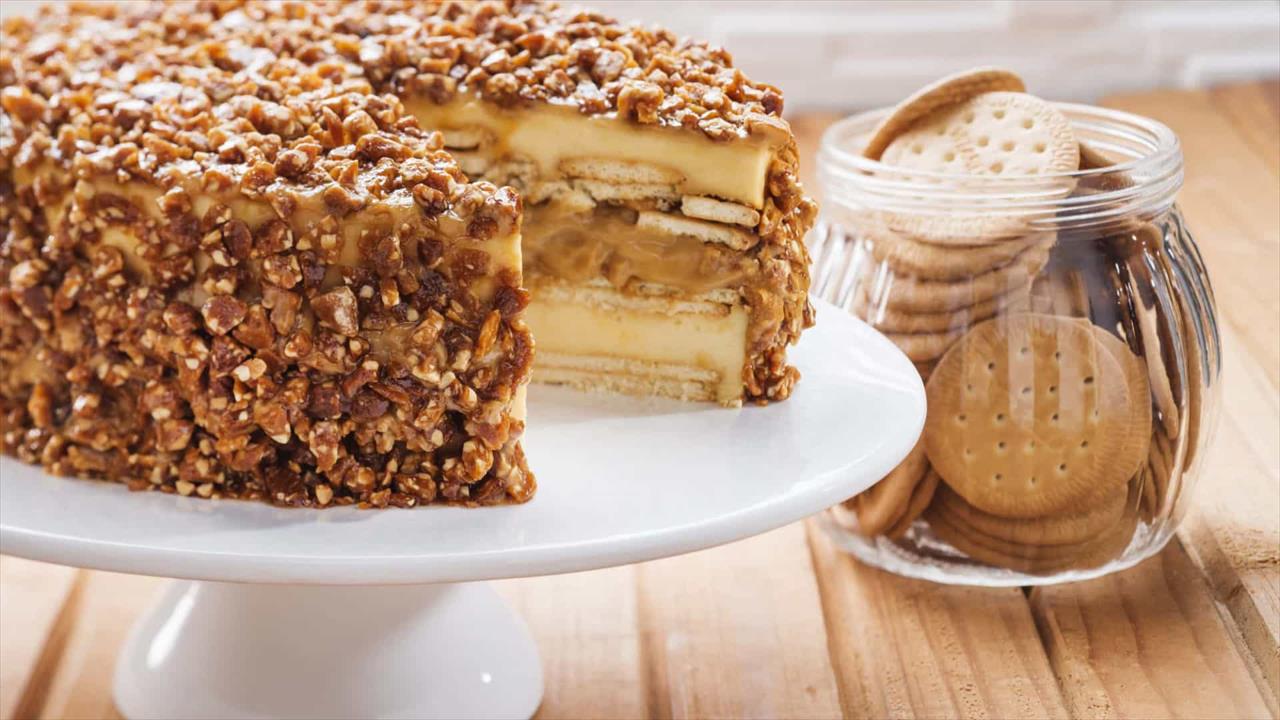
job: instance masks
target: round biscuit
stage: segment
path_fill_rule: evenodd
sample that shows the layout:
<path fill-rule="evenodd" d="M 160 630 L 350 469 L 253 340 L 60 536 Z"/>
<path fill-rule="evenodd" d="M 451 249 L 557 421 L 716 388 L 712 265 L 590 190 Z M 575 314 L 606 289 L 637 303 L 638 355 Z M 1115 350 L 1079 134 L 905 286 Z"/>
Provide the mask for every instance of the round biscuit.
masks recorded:
<path fill-rule="evenodd" d="M 1163 507 L 1172 507 L 1177 504 L 1181 483 L 1180 469 L 1185 469 L 1185 465 L 1178 465 L 1175 456 L 1178 441 L 1167 438 L 1157 431 L 1152 436 L 1149 464 L 1153 471 L 1153 478 Z"/>
<path fill-rule="evenodd" d="M 932 122 L 932 118 L 925 118 L 912 128 L 898 136 L 885 150 L 880 159 L 881 163 L 905 170 L 914 170 L 953 175 L 971 175 L 970 168 L 978 164 L 972 150 L 950 134 L 946 123 Z"/>
<path fill-rule="evenodd" d="M 1077 194 L 1094 194 L 1124 189 L 1134 186 L 1134 181 L 1127 173 L 1119 172 L 1107 172 L 1103 173 L 1082 175 L 1079 179 L 1076 190 Z M 1082 140 L 1079 143 L 1079 167 L 1080 171 L 1103 170 L 1116 164 L 1111 159 L 1088 143 Z"/>
<path fill-rule="evenodd" d="M 1139 485 L 1142 495 L 1140 507 L 1142 519 L 1149 523 L 1153 520 L 1159 509 L 1160 500 L 1152 478 L 1149 463 L 1144 465 L 1133 481 Z"/>
<path fill-rule="evenodd" d="M 1030 574 L 1045 574 L 1073 569 L 1088 569 L 1102 565 L 1116 558 L 1131 542 L 1136 523 L 1136 513 L 1123 514 L 1121 522 L 1104 535 L 1083 543 L 1064 546 L 1038 546 L 1007 543 L 987 537 L 956 522 L 955 518 L 938 513 L 934 504 L 926 514 L 930 529 L 937 537 L 971 558 L 987 564 Z"/>
<path fill-rule="evenodd" d="M 939 505 L 932 509 L 931 521 L 936 518 L 964 534 L 967 539 L 978 544 L 991 551 L 997 552 L 1006 556 L 1036 562 L 1044 565 L 1055 564 L 1059 561 L 1081 556 L 1116 529 L 1114 523 L 1105 528 L 1103 532 L 1077 542 L 1056 544 L 1015 542 L 986 534 L 968 522 L 966 517 L 952 512 L 947 508 Z M 1123 498 L 1119 504 L 1120 511 L 1116 520 L 1123 519 L 1125 504 Z"/>
<path fill-rule="evenodd" d="M 881 535 L 900 518 L 907 508 L 912 492 L 924 477 L 928 470 L 922 443 L 918 441 L 903 461 L 878 482 L 846 503 L 855 513 L 858 521 L 856 531 L 867 537 Z"/>
<path fill-rule="evenodd" d="M 1037 309 L 1048 314 L 1079 318 L 1089 318 L 1091 314 L 1091 301 L 1087 282 L 1083 273 L 1076 269 L 1055 269 L 1050 272 L 1042 273 L 1033 284 L 1032 291 Z"/>
<path fill-rule="evenodd" d="M 983 534 L 1003 541 L 1032 545 L 1068 545 L 1082 543 L 1101 535 L 1117 521 L 1125 509 L 1128 489 L 1122 485 L 1109 490 L 1102 496 L 1088 499 L 1072 510 L 1064 513 L 1033 518 L 1008 518 L 990 514 L 973 507 L 947 486 L 939 490 L 936 496 L 940 511 L 956 517 Z"/>
<path fill-rule="evenodd" d="M 1167 504 L 1172 478 L 1172 466 L 1164 447 L 1164 437 L 1158 429 L 1153 435 L 1148 460 L 1149 478 L 1157 500 L 1157 512 Z"/>
<path fill-rule="evenodd" d="M 888 294 L 887 306 L 897 311 L 907 313 L 936 313 L 952 311 L 975 306 L 985 301 L 1028 288 L 1037 274 L 1042 270 L 1049 260 L 1050 251 L 1047 247 L 1034 246 L 1025 250 L 1006 265 L 974 276 L 964 281 L 943 281 L 876 273 L 873 263 L 862 270 L 861 283 L 865 284 L 869 299 L 875 299 Z"/>
<path fill-rule="evenodd" d="M 894 524 L 885 531 L 885 535 L 891 539 L 897 539 L 903 536 L 931 503 L 940 482 L 938 475 L 930 469 L 913 491 L 905 511 Z"/>
<path fill-rule="evenodd" d="M 933 280 L 962 280 L 1008 264 L 1023 252 L 1033 247 L 1050 248 L 1056 240 L 1056 233 L 1048 232 L 976 246 L 939 246 L 904 235 L 885 233 L 864 235 L 865 246 L 872 257 L 890 266 L 895 272 Z"/>
<path fill-rule="evenodd" d="M 1125 447 L 1126 456 L 1117 462 L 1127 469 L 1129 477 L 1136 474 L 1146 462 L 1151 438 L 1152 421 L 1150 384 L 1147 375 L 1147 366 L 1130 349 L 1127 343 L 1099 326 L 1091 325 L 1092 330 L 1102 345 L 1120 363 L 1130 394 L 1130 434 L 1134 440 Z"/>
<path fill-rule="evenodd" d="M 865 293 L 861 291 L 856 294 L 852 308 L 853 312 L 873 327 L 885 333 L 935 333 L 961 329 L 988 319 L 1013 303 L 1016 294 L 1005 295 L 983 301 L 971 307 L 935 313 L 914 313 L 897 311 L 892 304 L 892 295 L 889 302 L 879 306 L 869 300 Z"/>
<path fill-rule="evenodd" d="M 986 203 L 980 200 L 974 200 L 965 205 L 930 212 L 877 209 L 864 209 L 857 212 L 856 227 L 870 227 L 909 236 L 934 245 L 969 247 L 1002 242 L 1027 235 L 1030 231 L 1029 225 L 1039 214 L 1015 214 L 1002 210 L 999 199 Z"/>
<path fill-rule="evenodd" d="M 885 149 L 896 136 L 917 121 L 938 109 L 967 99 L 982 93 L 994 91 L 1025 91 L 1025 85 L 1021 78 L 1013 72 L 999 68 L 981 67 L 957 73 L 943 78 L 917 91 L 901 102 L 875 127 L 863 148 L 863 156 L 879 160 Z"/>
<path fill-rule="evenodd" d="M 884 151 L 881 162 L 906 169 L 960 175 L 1007 177 L 1027 177 L 1051 175 L 1078 171 L 1080 162 L 1079 145 L 1069 120 L 1050 104 L 1033 96 L 1017 92 L 989 92 L 947 107 L 922 118 L 895 138 Z M 1070 191 L 1074 183 L 1063 183 L 1063 195 Z"/>
<path fill-rule="evenodd" d="M 936 363 L 932 361 L 926 362 L 913 362 L 913 365 L 924 382 L 929 378 Z"/>
<path fill-rule="evenodd" d="M 1079 144 L 1069 120 L 1050 104 L 1031 95 L 1018 92 L 992 92 L 977 96 L 947 111 L 954 118 L 947 122 L 953 133 L 959 137 L 964 156 L 970 164 L 969 171 L 974 174 L 1007 177 L 1035 176 L 1073 172 L 1080 168 Z M 1063 187 L 1068 193 L 1073 184 Z"/>
<path fill-rule="evenodd" d="M 1094 493 L 1125 482 L 1131 474 L 1117 464 L 1131 439 L 1129 424 L 1131 396 L 1120 364 L 1080 322 L 1070 319 L 1029 313 L 1003 316 L 977 325 L 941 358 L 926 386 L 929 409 L 925 431 L 926 456 L 944 481 L 974 507 L 1004 517 L 1033 517 L 1066 511 Z"/>
<path fill-rule="evenodd" d="M 1111 245 L 1119 255 L 1116 262 L 1121 276 L 1112 278 L 1119 296 L 1131 296 L 1131 324 L 1133 332 L 1142 349 L 1141 356 L 1146 365 L 1156 420 L 1168 437 L 1179 437 L 1182 412 L 1178 402 L 1180 379 L 1170 331 L 1169 312 L 1154 289 L 1158 280 L 1147 264 L 1147 258 L 1163 255 L 1161 232 L 1154 224 L 1148 223 L 1134 231 L 1120 233 L 1110 238 Z"/>
<path fill-rule="evenodd" d="M 1184 467 L 1190 468 L 1197 455 L 1198 444 L 1201 440 L 1201 427 L 1203 408 L 1203 397 L 1205 378 L 1205 353 L 1201 346 L 1202 334 L 1186 298 L 1179 298 L 1179 307 L 1182 320 L 1182 343 L 1185 349 L 1187 373 L 1186 386 L 1186 412 L 1187 428 L 1185 442 L 1185 452 Z"/>
<path fill-rule="evenodd" d="M 910 333 L 904 334 L 884 332 L 885 336 L 892 342 L 914 363 L 930 362 L 939 358 L 957 341 L 965 334 L 966 330 L 962 328 L 956 330 L 933 333 Z"/>

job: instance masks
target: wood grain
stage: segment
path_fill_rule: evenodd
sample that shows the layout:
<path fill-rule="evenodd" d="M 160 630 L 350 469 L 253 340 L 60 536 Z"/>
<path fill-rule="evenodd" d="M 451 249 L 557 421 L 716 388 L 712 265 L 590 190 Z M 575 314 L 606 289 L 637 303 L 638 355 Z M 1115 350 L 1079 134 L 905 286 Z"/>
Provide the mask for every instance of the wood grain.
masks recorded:
<path fill-rule="evenodd" d="M 545 691 L 537 717 L 543 720 L 555 718 L 637 718 L 646 715 L 645 675 L 641 663 L 637 608 L 636 566 L 625 566 L 606 570 L 553 577 L 520 579 L 495 583 L 496 588 L 524 616 L 537 642 L 543 664 Z"/>
<path fill-rule="evenodd" d="M 1269 81 L 1222 86 L 1210 90 L 1210 96 L 1214 101 L 1216 109 L 1231 121 L 1236 131 L 1254 150 L 1259 157 L 1268 164 L 1273 173 L 1280 175 L 1280 134 L 1276 134 L 1276 128 L 1280 123 L 1280 78 Z"/>
<path fill-rule="evenodd" d="M 807 528 L 827 620 L 832 661 L 838 673 L 844 717 L 930 718 L 935 717 L 998 718 L 1065 718 L 1067 714 L 1021 589 L 944 586 L 903 578 L 861 564 L 832 544 L 816 520 L 808 522 Z"/>
<path fill-rule="evenodd" d="M 648 705 L 645 714 L 649 718 L 836 718 L 841 716 L 837 687 L 827 652 L 827 635 L 812 567 L 809 562 L 803 525 L 796 524 L 736 544 L 688 555 L 647 563 L 638 567 L 638 609 L 643 661 L 647 672 Z"/>
<path fill-rule="evenodd" d="M 86 720 L 119 717 L 112 700 L 111 685 L 117 656 L 128 632 L 134 622 L 151 604 L 166 581 L 155 578 L 95 572 L 86 579 L 77 620 L 67 639 L 61 661 L 50 679 L 49 690 L 39 717 L 77 720 L 82 718 Z"/>
<path fill-rule="evenodd" d="M 1032 608 L 1051 662 L 1072 716 L 1095 718 L 1251 718 L 1269 716 L 1268 708 L 1210 595 L 1199 571 L 1176 542 L 1159 555 L 1128 571 L 1092 581 L 1034 589 L 1031 595 Z"/>
<path fill-rule="evenodd" d="M 1266 686 L 1272 713 L 1277 713 L 1276 697 L 1280 697 L 1280 526 L 1280 468 L 1277 461 L 1276 438 L 1280 437 L 1280 400 L 1258 365 L 1243 354 L 1232 332 L 1224 339 L 1224 375 L 1230 380 L 1223 385 L 1223 403 L 1227 408 L 1206 461 L 1206 466 L 1179 534 L 1188 550 L 1205 573 L 1217 599 L 1233 617 L 1245 645 L 1256 660 L 1260 683 Z"/>
<path fill-rule="evenodd" d="M 3 643 L 3 659 L 0 663 L 0 720 L 30 717 L 38 713 L 48 690 L 49 679 L 60 659 L 78 610 L 77 606 L 84 572 L 77 569 L 0 556 L 0 637 Z"/>

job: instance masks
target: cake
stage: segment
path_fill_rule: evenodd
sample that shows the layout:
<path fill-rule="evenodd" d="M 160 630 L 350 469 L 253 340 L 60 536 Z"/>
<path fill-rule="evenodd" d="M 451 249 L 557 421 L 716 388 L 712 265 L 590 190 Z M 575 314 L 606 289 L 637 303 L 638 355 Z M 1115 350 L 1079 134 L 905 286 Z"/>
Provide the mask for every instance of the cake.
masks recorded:
<path fill-rule="evenodd" d="M 796 179 L 796 149 L 776 89 L 747 80 L 723 51 L 586 12 L 533 3 L 209 3 L 61 6 L 5 22 L 0 58 L 0 437 L 4 451 L 60 474 L 126 479 L 132 487 L 204 497 L 242 497 L 300 506 L 521 503 L 536 489 L 520 444 L 528 378 L 588 389 L 733 404 L 784 400 L 798 378 L 785 350 L 812 321 L 803 235 L 816 213 Z"/>

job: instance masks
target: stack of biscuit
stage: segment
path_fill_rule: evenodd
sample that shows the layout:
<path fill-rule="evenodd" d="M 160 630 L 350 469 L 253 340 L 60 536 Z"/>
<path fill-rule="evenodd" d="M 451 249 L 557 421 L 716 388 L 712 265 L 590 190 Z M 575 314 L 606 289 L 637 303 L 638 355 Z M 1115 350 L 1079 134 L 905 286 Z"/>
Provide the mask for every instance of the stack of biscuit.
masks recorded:
<path fill-rule="evenodd" d="M 862 258 L 852 310 L 891 339 L 913 360 L 928 385 L 929 416 L 920 442 L 904 462 L 877 485 L 843 504 L 845 526 L 867 537 L 901 538 L 923 517 L 931 534 L 975 561 L 1032 574 L 1098 566 L 1118 556 L 1131 541 L 1141 512 L 1149 518 L 1168 495 L 1170 432 L 1177 426 L 1177 404 L 1158 402 L 1169 382 L 1153 381 L 1163 338 L 1143 336 L 1170 325 L 1155 317 L 1146 329 L 1094 315 L 1104 295 L 1105 262 L 1091 249 L 1094 267 L 1059 260 L 1068 253 L 1049 224 L 998 213 L 935 213 L 869 208 L 842 216 Z M 907 171 L 941 174 L 935 182 L 963 188 L 962 178 L 1052 176 L 1111 164 L 1076 138 L 1069 121 L 1051 105 L 1027 94 L 1018 76 L 998 69 L 980 69 L 946 78 L 913 95 L 886 115 L 865 144 L 864 156 Z M 1062 180 L 1061 196 L 1106 191 Z M 1152 397 L 1157 399 L 1153 432 Z"/>
<path fill-rule="evenodd" d="M 864 263 L 853 310 L 891 338 L 925 374 L 970 325 L 1025 304 L 1030 283 L 1047 262 L 1056 239 L 1053 231 L 1035 231 L 1026 219 L 998 213 L 958 213 L 936 208 L 914 212 L 876 208 L 850 213 L 845 219 L 872 261 Z M 1050 105 L 1026 93 L 1022 80 L 1010 71 L 981 69 L 952 76 L 927 87 L 900 103 L 878 124 L 862 151 L 865 156 L 904 171 L 946 174 L 946 182 L 964 192 L 962 178 L 1010 178 L 1067 172 L 1079 169 L 1080 149 L 1067 120 Z"/>
<path fill-rule="evenodd" d="M 930 409 L 923 438 L 928 459 L 946 485 L 926 514 L 932 533 L 976 560 L 1026 572 L 1048 572 L 1100 564 L 1114 557 L 1128 544 L 1136 524 L 1135 504 L 1142 487 L 1133 482 L 1147 462 L 1151 430 L 1151 405 L 1145 366 L 1121 339 L 1100 327 L 1076 318 L 1027 312 L 1007 315 L 974 326 L 941 361 L 926 385 Z"/>
<path fill-rule="evenodd" d="M 1103 276 L 1104 292 L 1130 297 L 1131 312 L 1122 316 L 1123 331 L 1142 349 L 1146 373 L 1149 380 L 1154 415 L 1148 460 L 1142 471 L 1141 515 L 1145 521 L 1168 516 L 1182 491 L 1181 479 L 1185 471 L 1194 465 L 1200 440 L 1206 378 L 1211 372 L 1208 359 L 1217 357 L 1216 332 L 1205 326 L 1205 304 L 1213 299 L 1199 294 L 1190 285 L 1175 293 L 1156 292 L 1177 275 L 1164 244 L 1163 230 L 1153 223 L 1144 223 L 1134 228 L 1123 228 L 1106 239 L 1109 272 Z M 1192 283 L 1193 287 L 1207 289 L 1207 285 Z"/>

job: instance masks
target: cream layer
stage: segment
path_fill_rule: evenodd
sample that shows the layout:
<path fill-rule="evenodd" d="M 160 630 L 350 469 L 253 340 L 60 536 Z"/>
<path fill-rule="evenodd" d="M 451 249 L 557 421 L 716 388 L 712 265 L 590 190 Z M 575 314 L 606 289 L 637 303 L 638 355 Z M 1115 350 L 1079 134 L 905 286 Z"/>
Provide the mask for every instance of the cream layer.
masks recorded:
<path fill-rule="evenodd" d="M 744 307 L 702 303 L 696 312 L 675 312 L 671 308 L 630 306 L 625 303 L 590 302 L 535 291 L 533 301 L 525 311 L 525 319 L 534 337 L 537 349 L 533 378 L 534 382 L 562 382 L 579 386 L 590 383 L 565 381 L 566 375 L 588 379 L 593 374 L 601 376 L 599 387 L 632 394 L 650 394 L 644 388 L 657 385 L 657 381 L 703 384 L 708 390 L 706 399 L 730 406 L 742 402 L 748 314 Z M 611 382 L 604 376 L 633 378 L 631 383 Z"/>
<path fill-rule="evenodd" d="M 775 149 L 763 140 L 751 138 L 725 142 L 712 141 L 699 131 L 647 126 L 616 118 L 584 115 L 569 107 L 542 105 L 532 108 L 507 110 L 475 98 L 461 98 L 442 106 L 423 99 L 406 99 L 405 106 L 426 129 L 469 130 L 477 126 L 490 130 L 498 142 L 491 155 L 496 160 L 508 153 L 527 157 L 537 165 L 544 181 L 559 178 L 561 162 L 577 158 L 598 158 L 659 166 L 679 173 L 683 177 L 675 185 L 681 193 L 713 196 L 762 208 L 768 169 Z"/>

